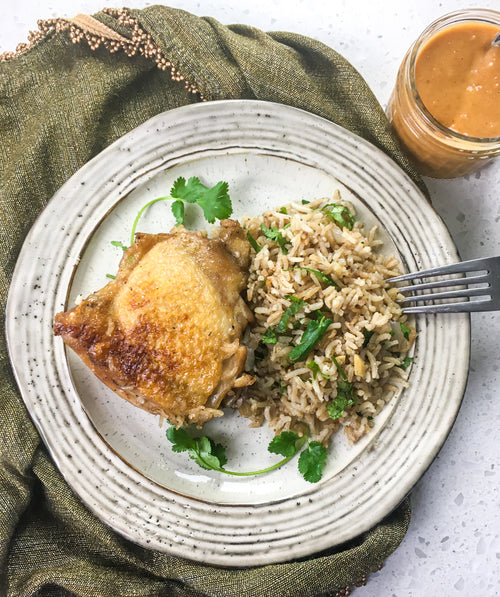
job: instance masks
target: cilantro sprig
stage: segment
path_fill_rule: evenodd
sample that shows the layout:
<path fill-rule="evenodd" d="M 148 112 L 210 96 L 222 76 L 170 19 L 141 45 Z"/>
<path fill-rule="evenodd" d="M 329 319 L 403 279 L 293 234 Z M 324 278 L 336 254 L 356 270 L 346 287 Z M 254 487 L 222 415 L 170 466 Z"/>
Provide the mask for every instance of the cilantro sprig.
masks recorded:
<path fill-rule="evenodd" d="M 208 187 L 202 184 L 198 177 L 191 177 L 186 181 L 184 177 L 179 177 L 174 182 L 169 196 L 159 197 L 149 201 L 139 210 L 133 222 L 130 237 L 130 246 L 134 243 L 138 224 L 144 213 L 154 204 L 166 200 L 172 200 L 171 210 L 177 225 L 185 224 L 185 203 L 197 204 L 202 210 L 205 218 L 209 223 L 214 223 L 216 219 L 226 219 L 232 215 L 232 203 L 228 191 L 228 182 L 220 181 L 212 187 Z M 129 247 L 120 241 L 111 241 L 112 245 L 126 251 Z M 113 275 L 107 274 L 107 278 L 116 279 Z"/>
<path fill-rule="evenodd" d="M 210 223 L 214 223 L 216 219 L 222 220 L 231 216 L 232 212 L 232 205 L 230 197 L 228 193 L 228 182 L 220 181 L 212 187 L 208 187 L 201 183 L 199 177 L 191 177 L 187 180 L 183 177 L 179 177 L 175 181 L 170 192 L 170 195 L 153 199 L 144 205 L 137 214 L 133 223 L 130 240 L 131 244 L 133 244 L 138 223 L 146 210 L 154 204 L 161 201 L 169 200 L 173 201 L 171 208 L 176 221 L 176 225 L 184 224 L 185 220 L 185 203 L 197 204 L 202 209 L 205 219 Z"/>
<path fill-rule="evenodd" d="M 347 207 L 339 204 L 334 203 L 330 203 L 323 206 L 321 210 L 328 216 L 341 228 L 347 228 L 348 230 L 352 230 L 354 226 L 355 221 L 354 217 Z"/>
<path fill-rule="evenodd" d="M 342 379 L 337 383 L 337 394 L 334 400 L 325 406 L 330 417 L 334 420 L 342 417 L 346 409 L 352 406 L 356 403 L 353 390 L 353 384 L 347 381 L 348 378 L 344 370 L 336 358 L 332 355 L 332 359 Z"/>
<path fill-rule="evenodd" d="M 217 184 L 210 188 L 202 184 L 198 177 L 191 177 L 186 181 L 183 177 L 179 177 L 174 183 L 170 193 L 170 198 L 176 200 L 175 203 L 179 204 L 180 202 L 195 203 L 202 208 L 205 219 L 210 223 L 214 223 L 216 219 L 222 220 L 228 218 L 232 213 L 232 206 L 228 191 L 228 183 L 220 180 Z"/>
<path fill-rule="evenodd" d="M 283 254 L 288 254 L 288 250 L 287 245 L 291 244 L 287 238 L 283 236 L 282 232 L 275 226 L 271 228 L 266 227 L 264 224 L 260 224 L 260 228 L 264 236 L 268 239 L 272 241 L 279 246 Z M 283 230 L 289 227 L 291 223 L 287 223 L 283 228 Z"/>
<path fill-rule="evenodd" d="M 280 461 L 268 467 L 254 471 L 248 472 L 232 471 L 225 468 L 227 462 L 226 451 L 224 446 L 215 442 L 206 436 L 196 437 L 191 436 L 184 428 L 177 428 L 171 425 L 166 432 L 167 437 L 173 445 L 172 450 L 177 453 L 186 452 L 202 468 L 233 476 L 253 476 L 268 473 L 279 468 L 288 462 L 301 452 L 298 463 L 299 472 L 303 475 L 304 479 L 312 483 L 318 482 L 321 478 L 327 455 L 326 450 L 323 445 L 318 442 L 309 442 L 307 435 L 302 436 L 290 431 L 284 431 L 272 439 L 268 447 L 268 452 L 284 456 Z"/>
<path fill-rule="evenodd" d="M 329 415 L 333 420 L 340 418 L 344 415 L 345 410 L 356 403 L 353 394 L 353 385 L 350 383 L 340 379 L 337 386 L 337 395 L 335 399 L 327 404 L 326 408 Z"/>

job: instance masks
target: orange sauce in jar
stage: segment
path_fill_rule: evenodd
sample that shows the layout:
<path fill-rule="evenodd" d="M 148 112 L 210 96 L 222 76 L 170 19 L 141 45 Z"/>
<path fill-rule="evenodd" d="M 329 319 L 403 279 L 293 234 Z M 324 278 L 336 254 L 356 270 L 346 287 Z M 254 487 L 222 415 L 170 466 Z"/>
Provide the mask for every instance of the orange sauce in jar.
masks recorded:
<path fill-rule="evenodd" d="M 500 32 L 500 27 L 485 22 L 473 21 L 449 26 L 432 37 L 419 52 L 415 65 L 415 77 L 416 87 L 424 105 L 437 120 L 448 128 L 467 136 L 486 138 L 500 136 L 500 46 L 493 46 L 492 42 Z"/>
<path fill-rule="evenodd" d="M 500 153 L 500 46 L 491 44 L 500 32 L 500 12 L 479 9 L 474 11 L 460 11 L 442 18 L 431 25 L 411 47 L 400 68 L 395 88 L 387 109 L 388 116 L 399 139 L 421 174 L 442 178 L 461 176 L 475 170 Z"/>

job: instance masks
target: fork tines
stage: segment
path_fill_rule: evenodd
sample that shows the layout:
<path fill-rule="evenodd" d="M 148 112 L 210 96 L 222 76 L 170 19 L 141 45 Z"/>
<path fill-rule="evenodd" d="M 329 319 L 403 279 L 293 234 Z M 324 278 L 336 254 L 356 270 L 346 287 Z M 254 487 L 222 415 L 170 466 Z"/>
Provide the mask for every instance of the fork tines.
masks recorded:
<path fill-rule="evenodd" d="M 432 301 L 432 303 L 404 307 L 403 312 L 410 313 L 466 312 L 500 310 L 500 256 L 496 257 L 471 260 L 403 275 L 389 279 L 388 283 L 395 283 L 407 281 L 416 281 L 412 284 L 398 288 L 400 293 L 413 293 L 398 302 L 403 304 L 413 302 Z M 422 278 L 429 278 L 453 275 L 456 277 L 421 282 Z M 457 301 L 458 298 L 483 297 L 475 300 Z M 456 287 L 442 292 L 435 292 L 436 289 L 447 288 Z M 445 300 L 450 302 L 434 304 L 436 300 L 440 301 Z"/>

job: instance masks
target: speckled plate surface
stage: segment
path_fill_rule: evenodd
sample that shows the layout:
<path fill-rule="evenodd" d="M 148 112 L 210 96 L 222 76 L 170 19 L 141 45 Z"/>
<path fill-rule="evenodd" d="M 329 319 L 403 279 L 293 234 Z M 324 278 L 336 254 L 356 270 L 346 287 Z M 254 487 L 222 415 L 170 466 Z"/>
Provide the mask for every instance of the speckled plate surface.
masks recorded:
<path fill-rule="evenodd" d="M 147 200 L 167 194 L 177 176 L 198 176 L 207 184 L 228 180 L 235 217 L 258 214 L 267 208 L 296 200 L 330 197 L 336 188 L 355 205 L 361 219 L 368 224 L 379 223 L 388 251 L 397 251 L 410 270 L 456 261 L 457 253 L 446 228 L 418 189 L 385 154 L 349 132 L 316 116 L 286 106 L 254 101 L 228 101 L 189 106 L 158 115 L 113 144 L 73 176 L 54 197 L 31 229 L 19 257 L 8 298 L 6 328 L 11 359 L 22 396 L 49 450 L 68 483 L 93 512 L 122 535 L 144 546 L 216 565 L 245 566 L 265 564 L 303 557 L 342 543 L 373 527 L 399 503 L 427 468 L 445 440 L 458 411 L 467 379 L 470 329 L 468 315 L 421 316 L 417 321 L 418 335 L 408 389 L 394 397 L 378 417 L 371 435 L 349 447 L 340 433 L 333 442 L 322 482 L 312 485 L 303 480 L 292 463 L 263 477 L 233 478 L 200 469 L 183 454 L 174 454 L 156 418 L 129 405 L 101 384 L 51 332 L 54 314 L 107 283 L 106 274 L 115 272 L 122 252 L 110 240 L 127 242 L 133 218 Z M 207 433 L 227 446 L 232 469 L 253 470 L 276 461 L 266 450 L 272 434 L 268 429 L 249 429 L 246 420 L 230 412 L 224 418 L 208 423 Z M 174 223 L 168 205 L 159 203 L 141 221 L 141 231 L 168 231 Z M 206 227 L 192 213 L 191 227 Z"/>

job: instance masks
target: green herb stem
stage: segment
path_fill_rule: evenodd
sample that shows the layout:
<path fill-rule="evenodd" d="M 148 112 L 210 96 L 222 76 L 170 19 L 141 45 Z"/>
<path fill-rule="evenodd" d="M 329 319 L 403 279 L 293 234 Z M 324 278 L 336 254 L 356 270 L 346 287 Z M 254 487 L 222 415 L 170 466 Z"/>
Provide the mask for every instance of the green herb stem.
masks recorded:
<path fill-rule="evenodd" d="M 169 196 L 164 196 L 166 197 L 162 197 L 154 199 L 145 204 L 139 211 L 136 216 L 132 226 L 130 245 L 134 243 L 136 230 L 139 221 L 145 211 L 152 205 L 160 201 L 168 200 L 173 198 Z"/>
<path fill-rule="evenodd" d="M 338 371 L 343 379 L 347 381 L 348 378 L 344 370 L 336 358 L 332 355 L 331 357 Z"/>
<path fill-rule="evenodd" d="M 230 471 L 220 467 L 215 467 L 211 466 L 204 460 L 202 456 L 198 456 L 211 470 L 215 470 L 221 473 L 234 476 L 252 476 L 264 474 L 270 472 L 279 468 L 293 459 L 300 450 L 307 440 L 307 436 L 304 436 L 298 439 L 297 445 L 297 449 L 295 453 L 288 456 L 276 463 L 268 467 L 256 471 L 244 472 Z"/>

